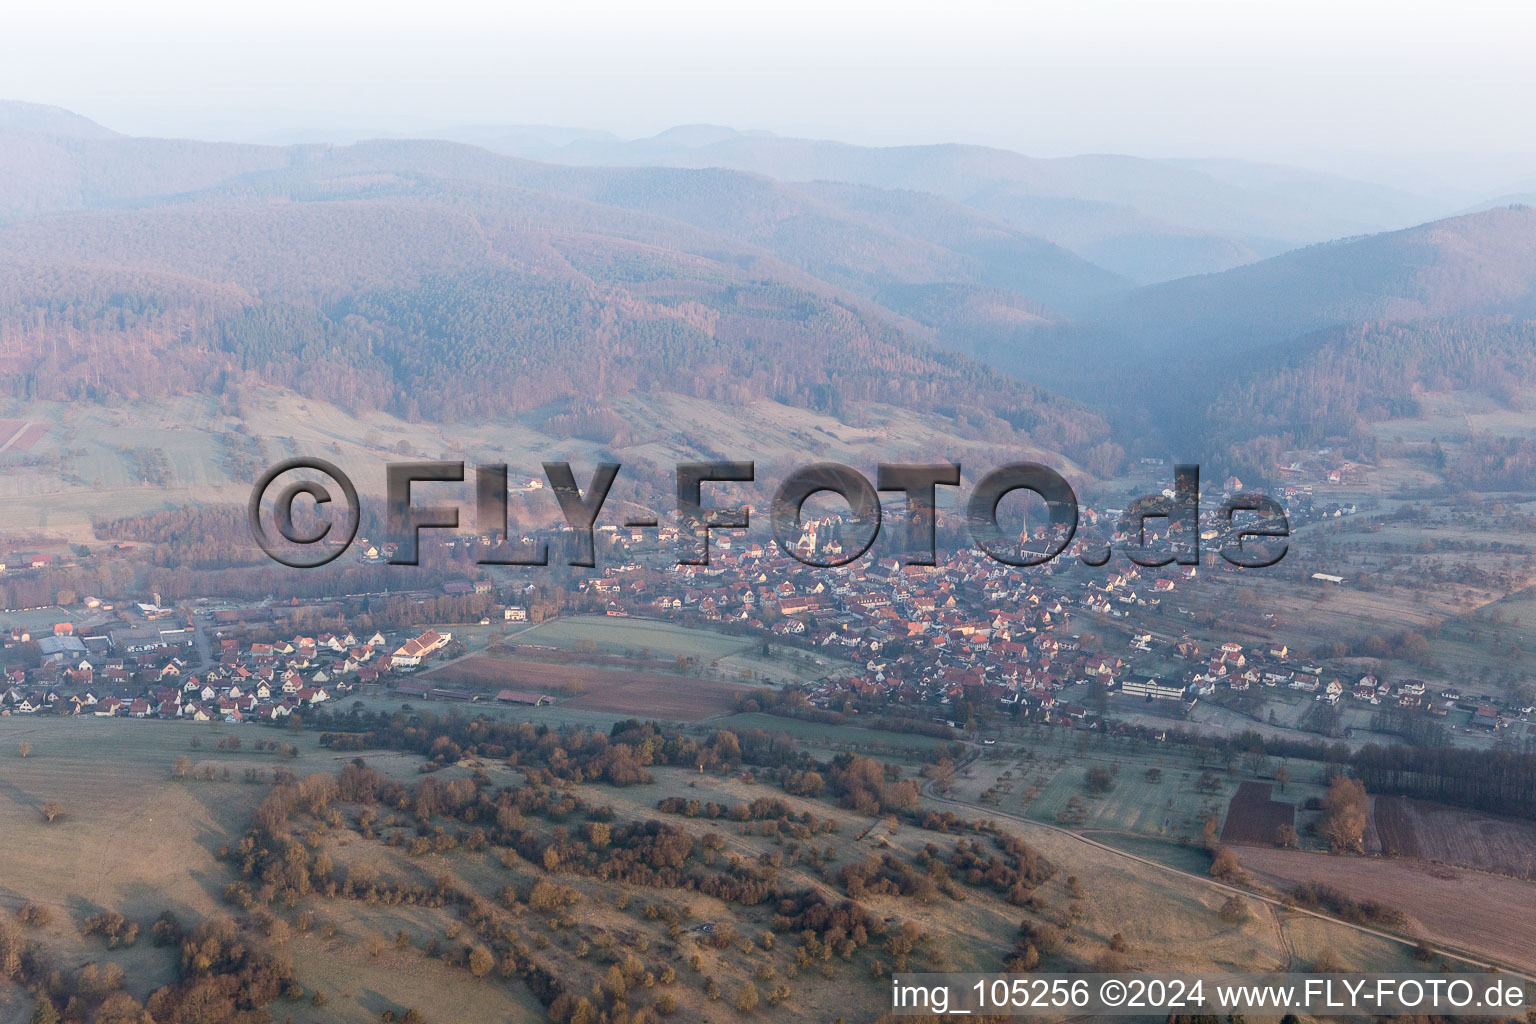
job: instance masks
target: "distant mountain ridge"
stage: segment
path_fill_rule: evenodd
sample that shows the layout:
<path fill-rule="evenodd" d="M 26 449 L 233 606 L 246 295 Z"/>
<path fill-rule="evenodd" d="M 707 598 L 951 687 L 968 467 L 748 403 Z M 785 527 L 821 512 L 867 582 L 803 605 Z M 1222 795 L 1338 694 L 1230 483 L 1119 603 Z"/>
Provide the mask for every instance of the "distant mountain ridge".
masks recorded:
<path fill-rule="evenodd" d="M 918 191 L 970 206 L 1139 284 L 1228 269 L 1318 241 L 1408 226 L 1448 212 L 1427 199 L 1382 186 L 1299 169 L 1221 160 L 1156 160 L 1117 155 L 1088 155 L 1043 159 L 983 146 L 948 144 L 872 147 L 738 130 L 718 125 L 680 125 L 647 139 L 621 139 L 607 132 L 548 125 L 474 125 L 445 127 L 424 136 L 460 142 L 527 159 L 565 165 L 731 169 L 760 174 L 787 183 L 826 182 Z M 60 129 L 58 135 L 96 136 Z"/>
<path fill-rule="evenodd" d="M 905 303 L 932 323 L 950 322 L 943 305 L 965 306 L 975 330 L 994 320 L 1012 330 L 1022 310 L 1044 322 L 1061 318 L 1039 296 L 1008 289 L 1036 284 L 1047 297 L 1081 298 L 1124 283 L 1070 253 L 968 208 L 936 202 L 916 216 L 909 199 L 798 188 L 741 172 L 547 166 L 453 143 L 380 141 L 350 146 L 264 147 L 143 139 L 16 136 L 31 145 L 3 147 L 11 223 L 0 228 L 0 372 L 10 393 L 56 399 L 211 392 L 258 380 L 351 408 L 445 421 L 497 416 L 525 417 L 538 428 L 618 444 L 641 435 L 614 407 L 626 394 L 669 392 L 715 401 L 772 401 L 841 417 L 863 403 L 882 403 L 948 419 L 967 435 L 1065 455 L 1103 473 L 1119 458 L 1098 415 L 933 344 L 965 345 L 902 311 L 909 289 L 942 281 L 948 290 Z"/>
<path fill-rule="evenodd" d="M 734 131 L 717 126 L 688 126 L 636 141 L 593 136 L 556 142 L 510 131 L 499 141 L 481 133 L 473 139 L 450 128 L 439 132 L 445 137 L 477 141 L 502 151 L 555 163 L 729 168 L 757 172 L 783 181 L 824 181 L 923 191 L 975 207 L 1067 248 L 1123 276 L 1145 282 L 1222 270 L 1313 242 L 1409 224 L 1442 213 L 1433 202 L 1394 189 L 1313 172 L 1228 161 L 1165 161 L 1115 155 L 1094 155 L 1041 159 L 994 148 L 954 144 L 878 147 Z"/>
<path fill-rule="evenodd" d="M 866 402 L 943 415 L 963 433 L 1061 453 L 1095 472 L 1114 472 L 1124 447 L 1248 443 L 1242 432 L 1214 428 L 1235 393 L 1264 405 L 1266 437 L 1310 438 L 1413 405 L 1411 388 L 1378 401 L 1351 381 L 1384 381 L 1401 366 L 1427 382 L 1481 388 L 1507 402 L 1529 376 L 1518 354 L 1536 314 L 1536 210 L 1505 207 L 1299 247 L 1259 260 L 1243 229 L 1318 231 L 1354 207 L 1400 217 L 1415 199 L 1340 178 L 1235 161 L 1168 162 L 1099 155 L 1046 161 L 965 145 L 872 149 L 688 125 L 636 144 L 582 129 L 477 127 L 481 140 L 586 156 L 544 163 L 461 142 L 417 139 L 269 146 L 120 137 L 60 110 L 0 107 L 0 171 L 0 370 L 12 392 L 79 398 L 81 361 L 97 369 L 100 389 L 198 389 L 199 381 L 262 378 L 353 408 L 383 408 L 406 417 L 514 416 L 604 443 L 642 435 L 612 407 L 623 396 L 657 389 L 719 402 L 775 401 L 837 417 Z M 1153 265 L 1238 261 L 1238 267 L 1139 286 L 1081 254 L 1098 245 Z M 1335 381 L 1315 396 L 1280 397 L 1292 381 Z M 1029 219 L 1077 242 L 1069 247 L 1020 226 Z"/>
<path fill-rule="evenodd" d="M 56 106 L 0 99 L 0 135 L 31 134 L 67 138 L 90 138 L 94 139 L 121 138 L 119 134 L 83 116 Z"/>
<path fill-rule="evenodd" d="M 1441 220 L 1394 232 L 1312 246 L 1234 270 L 1146 287 L 1110 302 L 1100 319 L 1147 351 L 1216 347 L 1229 354 L 1336 326 L 1371 320 L 1402 321 L 1463 315 L 1508 314 L 1521 317 L 1536 316 L 1536 209 L 1508 207 Z"/>

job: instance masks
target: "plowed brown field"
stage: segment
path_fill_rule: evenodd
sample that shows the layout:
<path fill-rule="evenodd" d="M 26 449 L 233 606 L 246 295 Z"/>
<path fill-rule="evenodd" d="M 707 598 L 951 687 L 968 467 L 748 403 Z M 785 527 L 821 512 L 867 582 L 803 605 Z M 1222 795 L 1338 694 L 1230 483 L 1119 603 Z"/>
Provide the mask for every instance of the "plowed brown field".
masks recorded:
<path fill-rule="evenodd" d="M 1458 871 L 1420 861 L 1398 858 L 1344 857 L 1290 850 L 1247 847 L 1236 850 L 1241 865 L 1258 879 L 1285 891 L 1307 881 L 1326 884 L 1357 900 L 1369 900 L 1408 914 L 1418 933 L 1433 944 L 1437 941 L 1527 971 L 1536 971 L 1536 929 L 1531 922 L 1531 908 L 1536 906 L 1536 884 L 1470 870 Z"/>

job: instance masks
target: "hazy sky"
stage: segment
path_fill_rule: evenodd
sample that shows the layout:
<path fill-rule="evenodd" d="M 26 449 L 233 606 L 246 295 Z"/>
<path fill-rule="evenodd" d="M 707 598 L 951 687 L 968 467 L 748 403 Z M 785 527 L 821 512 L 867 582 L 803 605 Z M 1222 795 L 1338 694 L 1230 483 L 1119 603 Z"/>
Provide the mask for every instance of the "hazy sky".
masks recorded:
<path fill-rule="evenodd" d="M 203 0 L 139 0 L 131 5 L 54 0 L 10 5 L 0 20 L 0 96 L 60 104 L 133 133 L 261 136 L 281 126 L 416 130 L 440 123 L 557 123 L 603 128 L 633 137 L 681 123 L 709 122 L 873 143 L 959 141 L 992 143 L 1041 155 L 1085 151 L 1303 159 L 1320 154 L 1531 150 L 1536 126 L 1536 3 L 1301 2 L 1060 0 L 1051 3 L 786 0 L 748 4 L 678 0 L 518 3 L 285 0 L 214 3 Z"/>

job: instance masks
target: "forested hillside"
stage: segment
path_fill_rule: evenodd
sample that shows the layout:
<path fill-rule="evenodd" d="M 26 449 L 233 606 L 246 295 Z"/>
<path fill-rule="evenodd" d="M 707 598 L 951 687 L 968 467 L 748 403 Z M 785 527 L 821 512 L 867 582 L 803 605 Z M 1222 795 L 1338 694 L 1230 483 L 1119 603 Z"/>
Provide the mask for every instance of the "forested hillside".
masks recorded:
<path fill-rule="evenodd" d="M 276 385 L 347 408 L 439 422 L 491 417 L 522 418 L 544 430 L 622 444 L 631 427 L 607 406 L 623 394 L 665 392 L 738 404 L 763 399 L 841 417 L 858 403 L 878 402 L 951 417 L 971 436 L 1005 442 L 1010 436 L 1110 473 L 1120 460 L 1101 417 L 945 349 L 969 347 L 951 328 L 962 308 L 978 335 L 1061 316 L 1018 287 L 1075 298 L 1118 285 L 1116 278 L 1055 247 L 969 210 L 940 204 L 917 217 L 914 197 L 793 188 L 734 172 L 546 167 L 448 143 L 387 143 L 285 150 L 21 134 L 73 166 L 79 185 L 51 216 L 19 217 L 0 229 L 6 272 L 0 291 L 0 387 L 13 398 L 76 401 L 208 393 L 251 383 Z M 204 185 L 172 195 L 159 191 L 158 161 L 184 165 L 167 181 Z M 39 164 L 34 180 L 57 181 Z"/>
<path fill-rule="evenodd" d="M 579 132 L 487 142 L 559 155 L 567 164 L 537 163 L 465 144 L 432 140 L 272 147 L 126 138 L 62 111 L 12 105 L 0 107 L 0 391 L 16 399 L 74 401 L 221 393 L 249 385 L 273 385 L 362 414 L 375 410 L 422 423 L 505 417 L 548 434 L 622 446 L 654 432 L 615 404 L 626 395 L 676 395 L 729 404 L 769 401 L 846 421 L 868 402 L 943 416 L 960 436 L 1057 453 L 1098 475 L 1119 470 L 1124 452 L 1215 456 L 1262 478 L 1279 450 L 1352 435 L 1381 418 L 1417 415 L 1419 393 L 1472 388 L 1508 405 L 1530 381 L 1531 318 L 1536 312 L 1536 211 L 1498 208 L 1390 233 L 1310 246 L 1234 269 L 1142 288 L 1020 225 L 1040 216 L 1056 225 L 1046 235 L 1167 254 L 1177 247 L 1238 247 L 1217 261 L 1252 259 L 1245 232 L 1324 232 L 1345 196 L 1370 200 L 1381 217 L 1412 203 L 1341 179 L 1302 179 L 1254 165 L 1180 165 L 1105 156 L 1046 161 L 970 147 L 871 149 L 690 128 L 634 145 Z M 710 164 L 752 167 L 790 181 Z M 1305 209 L 1308 194 L 1334 214 Z"/>
<path fill-rule="evenodd" d="M 1300 344 L 1279 346 L 1263 354 L 1247 375 L 1220 390 L 1205 412 L 1203 427 L 1213 444 L 1225 446 L 1238 465 L 1257 471 L 1273 465 L 1283 451 L 1361 435 L 1372 422 L 1420 416 L 1425 393 L 1468 392 L 1486 397 L 1506 409 L 1524 410 L 1524 391 L 1536 386 L 1536 322 L 1504 316 L 1428 320 L 1405 323 L 1374 322 L 1325 332 Z M 1536 485 L 1536 464 L 1529 442 L 1508 447 L 1492 441 L 1483 450 L 1466 453 L 1455 463 L 1437 467 L 1464 487 L 1522 488 Z"/>
<path fill-rule="evenodd" d="M 1099 319 L 1148 353 L 1214 348 L 1228 354 L 1294 338 L 1319 330 L 1372 320 L 1399 321 L 1497 313 L 1529 316 L 1536 312 L 1536 208 L 1508 207 L 1426 224 L 1407 230 L 1313 246 L 1221 274 L 1197 277 L 1144 288 L 1109 304 Z"/>

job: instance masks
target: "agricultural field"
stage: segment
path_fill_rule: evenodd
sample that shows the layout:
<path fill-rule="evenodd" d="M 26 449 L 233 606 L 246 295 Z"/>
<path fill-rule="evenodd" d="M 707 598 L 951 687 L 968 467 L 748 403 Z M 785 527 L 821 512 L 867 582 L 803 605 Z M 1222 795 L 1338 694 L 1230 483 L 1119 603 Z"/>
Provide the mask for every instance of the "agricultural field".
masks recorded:
<path fill-rule="evenodd" d="M 690 658 L 709 663 L 755 646 L 752 638 L 727 635 L 710 630 L 685 627 L 654 619 L 592 615 L 573 615 L 549 620 L 532 627 L 518 636 L 516 643 L 547 646 L 570 651 L 590 651 L 636 657 L 670 659 L 679 657 Z"/>
<path fill-rule="evenodd" d="M 1536 398 L 1536 390 L 1519 389 L 1520 403 L 1513 407 L 1497 402 L 1485 395 L 1465 391 L 1427 392 L 1421 397 L 1421 415 L 1415 418 L 1386 419 L 1367 427 L 1382 440 L 1392 442 L 1402 441 L 1426 443 L 1438 439 L 1443 440 L 1466 434 L 1489 433 L 1499 436 L 1536 436 L 1536 429 L 1527 410 Z"/>
<path fill-rule="evenodd" d="M 1083 834 L 1095 841 L 1132 855 L 1154 861 L 1179 871 L 1194 875 L 1207 875 L 1212 862 L 1212 854 L 1202 846 L 1195 843 L 1177 841 L 1115 831 L 1084 830 Z"/>
<path fill-rule="evenodd" d="M 555 704 L 536 707 L 531 705 L 490 703 L 483 700 L 470 705 L 428 702 L 395 694 L 380 694 L 365 697 L 355 702 L 349 699 L 345 706 L 361 703 L 368 713 L 391 712 L 407 707 L 417 712 L 447 713 L 456 709 L 459 713 L 483 717 L 491 721 L 529 722 L 535 725 L 543 725 L 553 729 L 576 728 L 606 732 L 617 722 L 637 716 L 572 708 L 568 705 Z"/>
<path fill-rule="evenodd" d="M 1274 798 L 1295 809 L 1295 826 L 1308 843 L 1303 824 L 1317 818 L 1315 813 L 1301 811 L 1302 805 L 1325 794 L 1324 765 L 1292 759 L 1251 764 L 1240 758 L 1229 768 L 1201 763 L 1192 749 L 1122 742 L 1103 735 L 1056 729 L 1033 728 L 1015 731 L 1019 745 L 999 746 L 965 767 L 950 780 L 951 797 L 1081 832 L 1115 833 L 1196 844 L 1204 841 L 1207 822 L 1214 822 L 1215 836 L 1222 839 L 1236 795 L 1246 786 L 1273 787 Z M 1109 789 L 1090 783 L 1089 772 L 1098 768 L 1108 773 Z M 1281 793 L 1274 774 L 1282 765 L 1290 777 Z M 1273 828 L 1261 842 L 1274 842 Z"/>
<path fill-rule="evenodd" d="M 806 745 L 830 752 L 855 751 L 884 759 L 929 761 L 938 752 L 951 745 L 949 741 L 926 735 L 885 731 L 857 726 L 807 721 L 759 712 L 746 712 L 720 718 L 710 724 L 738 731 L 757 729 L 786 735 Z"/>
<path fill-rule="evenodd" d="M 47 424 L 19 420 L 5 419 L 0 421 L 0 453 L 11 451 L 27 451 L 47 432 Z"/>
<path fill-rule="evenodd" d="M 1203 772 L 1179 763 L 1159 764 L 1159 757 L 1093 751 L 1046 753 L 1015 758 L 991 757 L 964 767 L 951 782 L 951 794 L 957 799 L 1024 815 L 1028 819 L 1078 830 L 1105 830 L 1192 841 L 1201 838 L 1207 820 L 1214 818 L 1219 828 L 1234 781 L 1213 774 L 1209 792 L 1197 788 Z M 1097 790 L 1086 778 L 1094 768 L 1108 773 L 1109 789 Z"/>
<path fill-rule="evenodd" d="M 110 407 L 87 404 L 10 403 L 10 408 L 47 427 L 40 431 L 33 426 L 18 433 L 9 448 L 1 449 L 0 518 L 14 529 L 37 529 L 90 543 L 93 519 L 161 508 L 174 503 L 216 500 L 220 488 L 229 486 L 229 476 L 219 462 L 217 435 L 232 429 L 233 419 L 216 414 L 213 400 L 180 397 L 162 402 Z M 132 436 L 134 445 L 125 448 L 121 438 Z"/>
<path fill-rule="evenodd" d="M 549 646 L 561 650 L 664 660 L 687 659 L 723 678 L 775 683 L 809 682 L 853 669 L 843 660 L 747 636 L 735 636 L 705 628 L 684 626 L 653 619 L 591 615 L 575 615 L 550 620 L 520 632 L 512 642 L 521 645 Z"/>
<path fill-rule="evenodd" d="M 695 722 L 733 711 L 739 698 L 752 692 L 748 686 L 697 677 L 566 663 L 535 661 L 502 647 L 460 659 L 421 676 L 443 686 L 465 687 L 481 691 L 490 697 L 503 688 L 551 694 L 571 709 L 593 711 L 681 722 Z"/>
<path fill-rule="evenodd" d="M 858 428 L 828 416 L 766 400 L 736 405 L 674 395 L 629 395 L 615 400 L 611 408 L 632 424 L 633 441 L 616 449 L 578 438 L 548 434 L 518 417 L 457 423 L 411 422 L 377 411 L 355 415 L 336 406 L 275 387 L 242 389 L 238 410 L 225 409 L 218 398 L 200 395 L 108 404 L 0 401 L 0 428 L 13 424 L 10 449 L 0 449 L 0 520 L 17 529 L 42 529 L 90 543 L 94 520 L 198 503 L 243 503 L 261 467 L 293 454 L 315 455 L 332 461 L 352 475 L 364 498 L 382 495 L 385 462 L 406 455 L 490 463 L 510 462 L 512 474 L 537 474 L 539 460 L 555 457 L 592 462 L 618 455 L 624 463 L 669 470 L 677 461 L 714 451 L 751 449 L 758 457 L 760 480 L 772 480 L 810 455 L 858 464 L 881 446 L 940 446 L 957 458 L 990 453 L 985 445 L 959 432 L 947 418 L 879 404 L 861 405 Z M 559 508 L 548 490 L 512 506 L 513 518 L 526 525 L 558 522 Z M 472 514 L 473 494 L 465 491 L 464 514 Z M 704 449 L 687 439 L 708 437 L 711 445 Z M 1016 455 L 1045 454 L 1026 445 Z"/>
<path fill-rule="evenodd" d="M 546 692 L 559 699 L 564 710 L 693 722 L 729 713 L 756 685 L 817 679 L 848 666 L 826 656 L 760 640 L 643 618 L 578 615 L 558 618 L 520 629 L 500 643 L 425 673 L 424 677 L 446 686 L 463 686 L 490 694 L 503 688 Z"/>
<path fill-rule="evenodd" d="M 1338 856 L 1261 847 L 1244 847 L 1236 851 L 1241 866 L 1258 880 L 1287 891 L 1303 883 L 1321 883 L 1357 900 L 1374 902 L 1408 915 L 1410 931 L 1527 971 L 1536 971 L 1536 935 L 1529 926 L 1530 907 L 1536 906 L 1536 884 L 1505 877 L 1394 858 Z"/>
<path fill-rule="evenodd" d="M 1274 798 L 1271 784 L 1252 781 L 1245 781 L 1239 785 L 1230 802 L 1221 835 L 1222 843 L 1246 845 L 1276 845 L 1278 830 L 1283 827 L 1295 828 L 1297 806 L 1292 802 Z"/>
<path fill-rule="evenodd" d="M 1499 818 L 1468 810 L 1400 797 L 1377 796 L 1372 802 L 1373 820 L 1382 854 L 1496 873 L 1529 880 L 1536 876 L 1536 824 Z"/>
<path fill-rule="evenodd" d="M 664 676 L 615 675 L 591 677 L 589 692 L 565 702 L 569 708 L 659 719 L 665 721 L 696 722 L 722 715 L 734 709 L 738 697 L 750 693 L 749 689 L 726 684 Z"/>
<path fill-rule="evenodd" d="M 1032 819 L 1066 825 L 1077 829 L 1111 830 L 1166 837 L 1198 839 L 1207 820 L 1215 816 L 1219 828 L 1222 816 L 1221 793 L 1231 786 L 1225 785 L 1215 792 L 1203 793 L 1196 788 L 1197 773 L 1178 772 L 1154 782 L 1147 779 L 1145 771 L 1123 770 L 1115 775 L 1112 789 L 1096 795 L 1084 783 L 1085 766 L 1073 763 L 1054 772 L 1027 806 L 1026 815 Z M 1036 786 L 1032 776 L 1028 788 Z"/>

